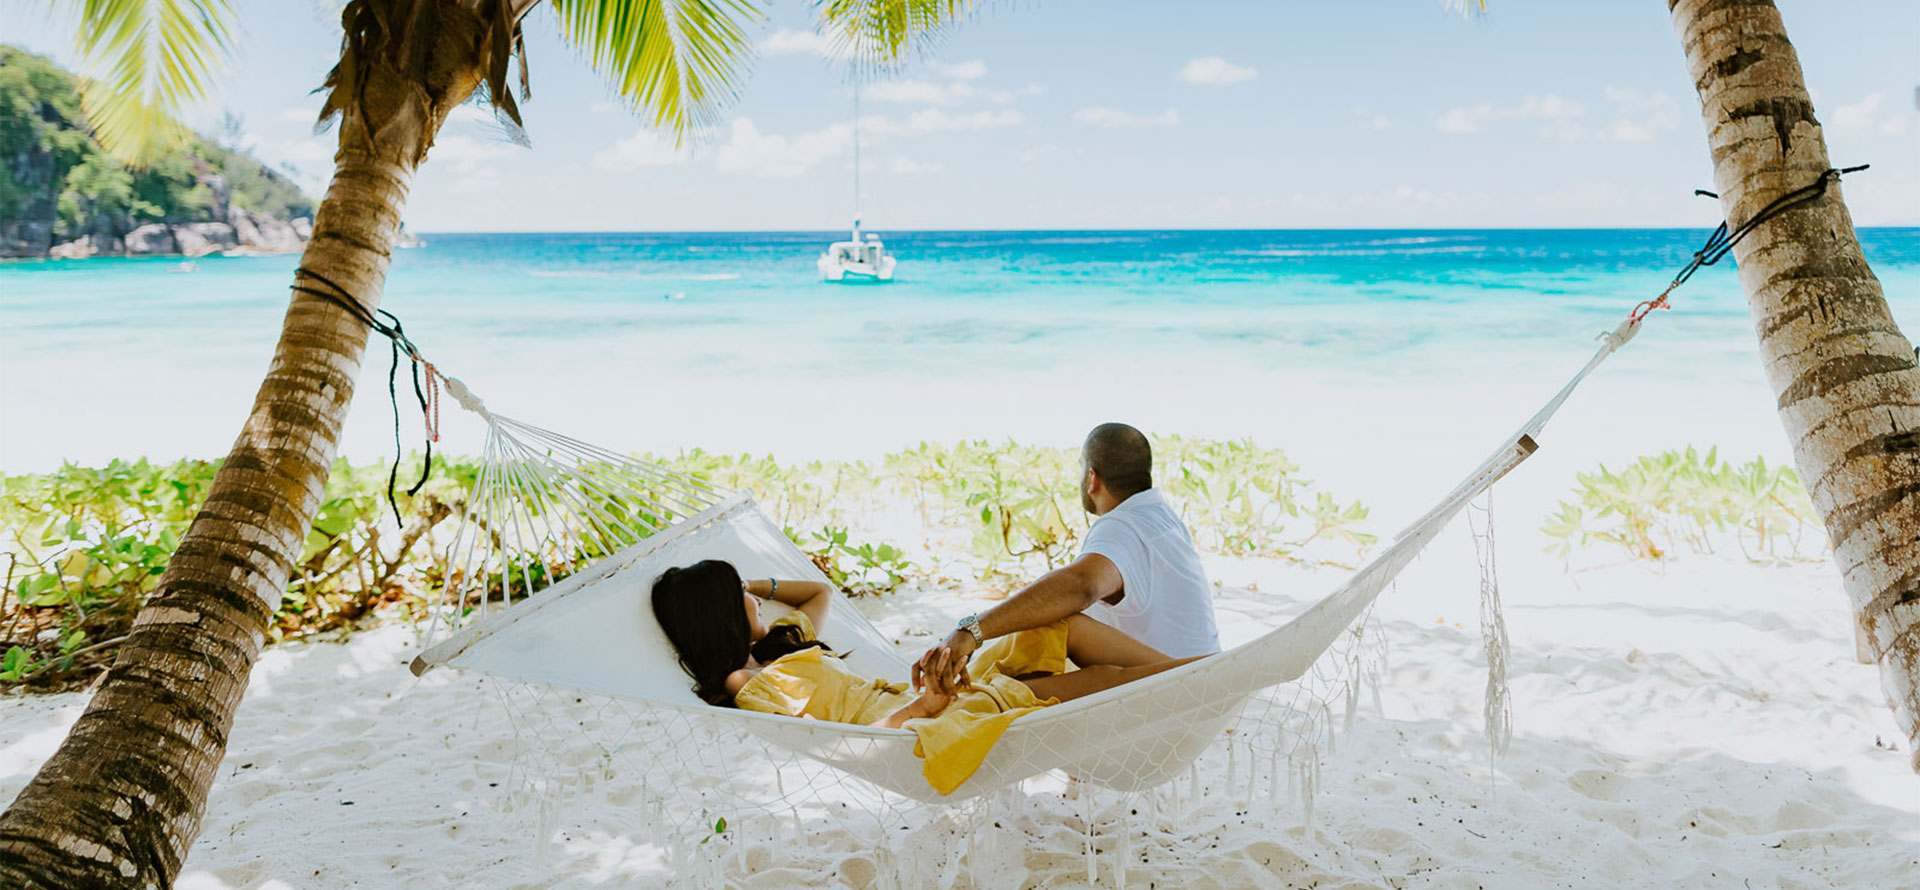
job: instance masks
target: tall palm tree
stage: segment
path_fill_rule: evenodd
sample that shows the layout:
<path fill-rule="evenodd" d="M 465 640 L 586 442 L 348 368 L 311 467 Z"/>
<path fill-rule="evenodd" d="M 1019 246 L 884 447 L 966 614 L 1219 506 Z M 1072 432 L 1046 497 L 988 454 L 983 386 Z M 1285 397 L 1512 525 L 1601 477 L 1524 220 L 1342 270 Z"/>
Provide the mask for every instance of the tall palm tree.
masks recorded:
<path fill-rule="evenodd" d="M 1880 284 L 1866 262 L 1837 183 L 1818 199 L 1797 206 L 1756 229 L 1733 249 L 1755 324 L 1763 363 L 1798 467 L 1823 518 L 1857 625 L 1862 657 L 1879 665 L 1883 690 L 1908 741 L 1914 770 L 1920 771 L 1920 377 L 1912 345 L 1895 324 Z M 1724 217 L 1739 225 L 1777 198 L 1825 176 L 1831 164 L 1798 61 L 1773 0 L 1667 0 L 1699 96 Z"/>
<path fill-rule="evenodd" d="M 169 887 L 200 828 L 203 807 L 252 666 L 321 499 L 368 336 L 368 327 L 340 305 L 296 291 L 286 313 L 278 345 L 249 415 L 212 488 L 98 690 L 64 743 L 0 818 L 0 885 L 10 888 Z M 538 0 L 352 0 L 344 5 L 341 60 L 327 77 L 323 118 L 339 122 L 335 167 L 300 266 L 342 287 L 370 311 L 378 306 L 411 181 L 451 111 L 477 94 L 515 127 L 520 119 L 507 74 L 517 61 L 524 100 L 527 68 L 519 25 Z M 562 33 L 651 122 L 680 136 L 713 120 L 734 95 L 752 53 L 746 26 L 761 17 L 752 0 L 551 0 Z M 79 46 L 107 72 L 90 85 L 88 105 L 99 135 L 130 161 L 148 157 L 176 133 L 169 112 L 197 96 L 230 40 L 233 13 L 226 0 L 70 0 L 79 11 Z M 829 0 L 820 6 L 820 26 L 849 57 L 886 65 L 964 19 L 973 0 Z"/>

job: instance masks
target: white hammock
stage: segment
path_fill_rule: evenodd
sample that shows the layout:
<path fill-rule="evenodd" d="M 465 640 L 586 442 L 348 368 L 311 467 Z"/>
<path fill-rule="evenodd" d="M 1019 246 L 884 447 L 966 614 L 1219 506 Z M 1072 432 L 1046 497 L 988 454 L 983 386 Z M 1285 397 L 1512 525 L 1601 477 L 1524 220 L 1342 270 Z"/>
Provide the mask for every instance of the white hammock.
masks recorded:
<path fill-rule="evenodd" d="M 975 797 L 1056 768 L 1120 792 L 1152 788 L 1185 771 L 1238 714 L 1251 693 L 1299 678 L 1459 511 L 1534 451 L 1537 435 L 1570 394 L 1604 359 L 1638 333 L 1632 318 L 1607 335 L 1591 360 L 1545 406 L 1439 502 L 1337 589 L 1287 624 L 1215 657 L 1024 716 L 1009 727 L 976 773 L 950 796 L 940 797 L 924 780 L 913 733 L 710 707 L 698 699 L 650 611 L 650 584 L 666 568 L 708 558 L 726 559 L 746 577 L 825 578 L 745 494 L 727 494 L 671 471 L 493 414 L 457 380 L 447 379 L 450 394 L 487 421 L 489 439 L 456 552 L 468 554 L 454 569 L 440 613 L 460 627 L 430 629 L 431 646 L 412 665 L 417 675 L 440 665 L 624 698 L 734 724 L 762 739 L 917 801 L 953 801 Z M 846 598 L 837 595 L 823 638 L 861 674 L 906 681 L 910 665 Z M 581 552 L 600 557 L 547 588 L 532 563 L 542 556 L 563 562 Z M 503 611 L 484 594 L 490 589 L 508 601 L 537 593 L 530 602 Z M 477 621 L 457 621 L 470 603 Z"/>

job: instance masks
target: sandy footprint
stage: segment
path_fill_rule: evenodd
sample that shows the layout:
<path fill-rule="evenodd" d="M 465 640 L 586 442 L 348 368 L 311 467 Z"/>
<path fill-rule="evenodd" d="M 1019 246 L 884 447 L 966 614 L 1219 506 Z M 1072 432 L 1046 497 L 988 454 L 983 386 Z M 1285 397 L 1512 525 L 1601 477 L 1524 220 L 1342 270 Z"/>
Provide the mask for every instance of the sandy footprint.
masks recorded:
<path fill-rule="evenodd" d="M 1627 799 L 1628 780 L 1619 774 L 1604 770 L 1592 769 L 1584 769 L 1574 773 L 1568 777 L 1567 784 L 1575 791 L 1590 799 L 1608 802 L 1617 802 Z"/>

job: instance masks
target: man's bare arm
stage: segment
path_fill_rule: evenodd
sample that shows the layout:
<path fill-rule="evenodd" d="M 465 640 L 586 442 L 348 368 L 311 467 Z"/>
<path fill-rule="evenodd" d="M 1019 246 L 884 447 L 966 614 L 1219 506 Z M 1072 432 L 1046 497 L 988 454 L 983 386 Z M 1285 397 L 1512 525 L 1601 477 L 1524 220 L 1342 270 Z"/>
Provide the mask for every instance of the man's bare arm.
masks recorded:
<path fill-rule="evenodd" d="M 1085 554 L 1068 565 L 1044 575 L 980 616 L 981 631 L 988 640 L 1023 630 L 1043 626 L 1081 612 L 1095 603 L 1122 592 L 1122 577 L 1112 562 L 1100 554 Z"/>

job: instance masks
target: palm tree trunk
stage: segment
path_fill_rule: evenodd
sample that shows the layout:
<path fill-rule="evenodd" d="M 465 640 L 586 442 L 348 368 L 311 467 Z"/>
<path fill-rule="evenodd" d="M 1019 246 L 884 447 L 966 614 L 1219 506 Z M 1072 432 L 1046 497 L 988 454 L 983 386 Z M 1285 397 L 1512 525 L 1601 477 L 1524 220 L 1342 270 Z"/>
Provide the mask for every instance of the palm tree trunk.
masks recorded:
<path fill-rule="evenodd" d="M 1734 248 L 1740 276 L 1754 318 L 1763 362 L 1798 467 L 1824 520 L 1865 654 L 1879 665 L 1883 690 L 1909 743 L 1913 768 L 1920 772 L 1920 378 L 1912 345 L 1895 324 L 1879 283 L 1868 267 L 1836 183 L 1822 197 L 1764 223 Z M 1737 225 L 1777 197 L 1815 181 L 1831 166 L 1794 49 L 1772 0 L 1668 0 L 1698 94 L 1725 217 Z"/>
<path fill-rule="evenodd" d="M 297 293 L 287 311 L 278 345 L 247 422 L 110 671 L 68 737 L 0 819 L 0 887 L 17 888 L 169 887 L 199 830 L 204 805 L 247 681 L 322 497 L 369 333 L 364 325 L 332 303 Z M 412 176 L 448 111 L 471 95 L 484 74 L 482 48 L 472 16 L 451 22 L 441 13 L 426 77 L 412 77 L 389 57 L 362 64 L 342 113 L 335 170 L 301 263 L 350 290 L 371 308 L 379 301 Z"/>

